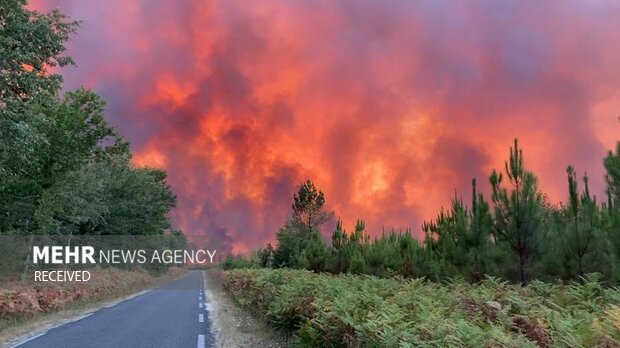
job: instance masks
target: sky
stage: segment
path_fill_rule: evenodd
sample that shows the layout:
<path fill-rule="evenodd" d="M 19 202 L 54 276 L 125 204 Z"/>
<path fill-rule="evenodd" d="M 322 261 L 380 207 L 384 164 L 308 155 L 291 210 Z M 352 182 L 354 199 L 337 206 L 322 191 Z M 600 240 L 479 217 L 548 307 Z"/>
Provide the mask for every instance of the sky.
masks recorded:
<path fill-rule="evenodd" d="M 554 204 L 567 199 L 566 166 L 572 164 L 581 175 L 587 171 L 594 192 L 604 195 L 604 157 L 620 138 L 620 1 L 362 1 L 307 0 L 289 1 L 222 1 L 126 0 L 87 1 L 36 0 L 29 5 L 44 12 L 55 7 L 83 24 L 67 49 L 77 64 L 62 70 L 68 90 L 85 86 L 98 92 L 107 102 L 106 118 L 132 143 L 135 165 L 165 168 L 178 201 L 171 218 L 196 243 L 243 254 L 274 241 L 274 234 L 289 216 L 293 194 L 303 181 L 310 178 L 326 195 L 326 204 L 351 230 L 357 218 L 364 219 L 371 236 L 385 229 L 410 227 L 419 237 L 423 220 L 433 218 L 457 191 L 468 202 L 474 177 L 483 191 L 489 193 L 488 177 L 493 168 L 502 169 L 515 136 L 524 150 L 525 165 L 538 176 L 540 187 Z"/>

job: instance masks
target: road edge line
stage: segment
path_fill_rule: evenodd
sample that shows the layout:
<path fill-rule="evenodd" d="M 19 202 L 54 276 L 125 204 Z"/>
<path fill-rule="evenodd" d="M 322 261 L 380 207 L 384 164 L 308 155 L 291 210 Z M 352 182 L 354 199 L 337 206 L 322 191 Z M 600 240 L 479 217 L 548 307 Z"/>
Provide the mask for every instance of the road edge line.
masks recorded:
<path fill-rule="evenodd" d="M 120 299 L 114 300 L 109 304 L 104 305 L 97 308 L 88 310 L 85 312 L 76 316 L 63 320 L 48 327 L 32 332 L 21 338 L 16 342 L 8 346 L 10 348 L 16 348 L 28 342 L 40 337 L 44 335 L 48 332 L 61 326 L 76 322 L 86 318 L 92 315 L 98 311 L 104 309 L 110 308 L 115 306 L 123 302 L 128 301 L 152 291 L 152 289 L 147 289 Z"/>

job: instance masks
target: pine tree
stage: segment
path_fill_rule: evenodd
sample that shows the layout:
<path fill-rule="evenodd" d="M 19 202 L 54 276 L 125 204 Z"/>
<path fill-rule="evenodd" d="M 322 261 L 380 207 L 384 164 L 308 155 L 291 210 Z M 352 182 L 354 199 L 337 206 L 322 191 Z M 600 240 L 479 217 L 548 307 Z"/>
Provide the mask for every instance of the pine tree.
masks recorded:
<path fill-rule="evenodd" d="M 297 267 L 296 261 L 297 261 L 300 251 L 301 240 L 299 231 L 296 227 L 289 223 L 280 228 L 278 232 L 276 233 L 277 247 L 274 253 L 274 267 L 289 267 L 293 268 Z"/>
<path fill-rule="evenodd" d="M 451 202 L 451 208 L 447 212 L 442 209 L 435 221 L 423 222 L 423 229 L 426 234 L 426 244 L 431 247 L 429 257 L 440 264 L 444 275 L 451 277 L 463 273 L 467 262 L 466 257 L 466 238 L 468 222 L 468 212 L 462 201 L 462 199 L 455 194 Z"/>
<path fill-rule="evenodd" d="M 332 246 L 336 251 L 340 250 L 346 245 L 347 237 L 346 231 L 343 229 L 342 224 L 342 220 L 338 219 L 335 230 L 334 231 L 332 235 Z"/>
<path fill-rule="evenodd" d="M 607 156 L 604 160 L 604 165 L 606 170 L 606 174 L 607 188 L 610 201 L 610 208 L 617 205 L 620 200 L 620 141 L 616 148 L 616 152 L 609 151 Z"/>
<path fill-rule="evenodd" d="M 294 194 L 292 208 L 292 222 L 299 227 L 308 236 L 310 235 L 313 229 L 317 228 L 324 223 L 328 221 L 332 217 L 333 213 L 324 210 L 325 199 L 323 192 L 318 190 L 310 180 L 308 180 L 301 185 L 297 193 Z"/>
<path fill-rule="evenodd" d="M 510 191 L 503 186 L 503 175 L 495 170 L 491 173 L 490 180 L 492 187 L 492 198 L 495 208 L 494 232 L 498 241 L 507 244 L 516 257 L 517 261 L 517 278 L 523 285 L 527 279 L 527 269 L 528 263 L 536 253 L 536 244 L 539 236 L 542 210 L 543 198 L 537 187 L 537 180 L 534 174 L 525 169 L 522 151 L 518 146 L 518 140 L 514 139 L 514 147 L 511 147 L 509 160 L 505 164 L 505 170 L 510 187 Z"/>
<path fill-rule="evenodd" d="M 423 229 L 426 234 L 425 242 L 429 251 L 429 257 L 441 266 L 442 276 L 464 276 L 474 282 L 480 281 L 486 270 L 488 248 L 490 243 L 491 217 L 489 211 L 489 207 L 482 194 L 477 192 L 475 178 L 472 182 L 472 206 L 471 211 L 465 206 L 461 198 L 456 195 L 452 200 L 450 210 L 446 211 L 442 210 L 434 221 L 424 222 Z"/>
<path fill-rule="evenodd" d="M 278 242 L 278 246 L 274 254 L 274 261 L 276 266 L 281 267 L 292 267 L 307 268 L 312 266 L 314 252 L 321 249 L 315 239 L 314 234 L 317 234 L 321 243 L 318 231 L 320 225 L 328 221 L 334 213 L 324 210 L 325 198 L 323 192 L 319 191 L 311 181 L 307 180 L 300 187 L 293 197 L 292 212 L 291 220 L 275 235 Z M 305 251 L 305 249 L 309 247 L 317 249 Z"/>
<path fill-rule="evenodd" d="M 615 257 L 615 261 L 612 266 L 615 266 L 614 277 L 616 281 L 620 281 L 620 253 L 620 168 L 620 141 L 617 145 L 615 153 L 610 151 L 604 161 L 604 165 L 606 170 L 606 174 L 608 201 L 605 213 L 606 226 L 605 227 L 607 236 L 611 247 L 611 251 Z"/>
<path fill-rule="evenodd" d="M 477 192 L 476 180 L 472 178 L 472 207 L 471 207 L 466 249 L 471 267 L 470 279 L 474 282 L 480 281 L 483 275 L 489 271 L 489 264 L 491 261 L 491 256 L 489 250 L 491 246 L 490 235 L 492 222 L 492 218 L 489 210 L 489 206 L 482 193 Z"/>
<path fill-rule="evenodd" d="M 268 243 L 266 247 L 263 249 L 259 249 L 257 252 L 258 261 L 260 266 L 263 267 L 271 268 L 273 266 L 274 262 L 274 253 L 275 251 L 271 243 Z"/>
<path fill-rule="evenodd" d="M 585 274 L 585 260 L 587 255 L 597 252 L 594 247 L 596 242 L 600 216 L 596 203 L 596 199 L 590 195 L 587 174 L 583 176 L 584 187 L 584 191 L 580 196 L 575 172 L 572 166 L 568 166 L 567 171 L 569 194 L 569 205 L 563 210 L 567 220 L 567 225 L 563 234 L 562 234 L 565 248 L 576 264 L 577 270 L 577 275 L 582 278 Z"/>
<path fill-rule="evenodd" d="M 335 230 L 332 235 L 332 250 L 333 260 L 331 270 L 333 273 L 337 273 L 346 272 L 346 267 L 345 256 L 348 238 L 346 232 L 342 226 L 342 220 L 338 219 Z"/>
<path fill-rule="evenodd" d="M 315 272 L 321 272 L 325 270 L 328 252 L 327 248 L 322 239 L 318 231 L 313 231 L 307 243 L 302 251 L 308 263 L 307 269 L 311 270 Z"/>

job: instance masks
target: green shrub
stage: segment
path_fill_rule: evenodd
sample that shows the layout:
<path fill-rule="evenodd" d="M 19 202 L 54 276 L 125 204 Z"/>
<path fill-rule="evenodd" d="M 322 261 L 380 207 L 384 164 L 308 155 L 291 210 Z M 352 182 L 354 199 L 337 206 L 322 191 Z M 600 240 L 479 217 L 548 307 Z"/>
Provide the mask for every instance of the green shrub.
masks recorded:
<path fill-rule="evenodd" d="M 242 268 L 251 268 L 254 266 L 251 260 L 246 259 L 240 256 L 238 256 L 228 255 L 226 258 L 220 265 L 224 270 L 228 270 Z"/>
<path fill-rule="evenodd" d="M 317 274 L 307 271 L 283 269 L 240 269 L 225 272 L 224 285 L 238 303 L 265 317 L 273 326 L 297 334 L 299 346 L 316 347 L 535 347 L 559 346 L 580 347 L 602 346 L 613 347 L 620 345 L 620 288 L 604 288 L 595 277 L 587 279 L 584 284 L 562 285 L 534 282 L 525 287 L 510 284 L 488 277 L 475 286 L 459 279 L 443 285 L 422 279 L 380 278 L 370 276 Z"/>

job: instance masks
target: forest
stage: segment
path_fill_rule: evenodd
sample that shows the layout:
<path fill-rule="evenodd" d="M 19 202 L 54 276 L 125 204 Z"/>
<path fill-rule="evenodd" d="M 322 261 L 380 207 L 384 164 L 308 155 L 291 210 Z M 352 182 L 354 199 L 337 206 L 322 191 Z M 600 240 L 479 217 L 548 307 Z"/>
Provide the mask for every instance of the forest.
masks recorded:
<path fill-rule="evenodd" d="M 329 242 L 325 242 L 320 232 L 321 225 L 333 218 L 334 213 L 325 209 L 325 195 L 308 179 L 294 195 L 290 219 L 276 234 L 277 244 L 255 251 L 250 258 L 230 256 L 221 264 L 226 271 L 221 274 L 223 287 L 239 306 L 253 313 L 290 339 L 292 346 L 309 347 L 620 347 L 620 244 L 619 221 L 620 145 L 602 161 L 606 169 L 607 198 L 601 203 L 590 193 L 588 175 L 579 178 L 571 165 L 566 168 L 567 204 L 551 204 L 538 186 L 536 176 L 526 168 L 523 152 L 515 139 L 503 171 L 494 170 L 490 175 L 491 197 L 487 199 L 472 179 L 472 200 L 467 205 L 459 195 L 452 198 L 450 207 L 422 225 L 424 239 L 418 240 L 412 231 L 385 231 L 379 236 L 371 237 L 362 220 L 357 220 L 353 232 L 344 231 L 342 220 L 337 221 Z"/>
<path fill-rule="evenodd" d="M 104 118 L 105 104 L 101 97 L 89 89 L 83 88 L 71 91 L 64 89 L 62 76 L 58 73 L 60 68 L 75 63 L 65 54 L 67 42 L 78 29 L 79 23 L 71 20 L 57 10 L 44 14 L 27 8 L 25 1 L 8 1 L 0 7 L 0 108 L 0 217 L 0 236 L 3 240 L 1 254 L 13 258 L 22 240 L 41 241 L 47 236 L 65 237 L 67 242 L 74 236 L 144 236 L 150 236 L 162 246 L 172 243 L 183 245 L 186 239 L 180 231 L 171 229 L 168 213 L 175 206 L 176 198 L 166 180 L 166 171 L 153 168 L 138 168 L 131 164 L 130 144 Z M 31 247 L 19 251 L 29 251 Z"/>
<path fill-rule="evenodd" d="M 294 195 L 290 219 L 276 234 L 277 243 L 275 247 L 270 244 L 254 253 L 250 259 L 230 255 L 223 265 L 226 269 L 243 267 L 294 268 L 318 272 L 364 274 L 386 277 L 424 278 L 436 281 L 459 278 L 475 283 L 482 281 L 487 275 L 524 285 L 532 280 L 551 281 L 581 281 L 588 274 L 595 274 L 608 284 L 620 284 L 620 144 L 601 161 L 606 170 L 607 196 L 601 203 L 590 191 L 588 175 L 579 176 L 571 165 L 566 168 L 566 204 L 551 203 L 538 185 L 536 175 L 525 167 L 524 155 L 516 138 L 510 149 L 503 171 L 493 170 L 488 179 L 492 194 L 487 199 L 480 189 L 476 179 L 472 180 L 471 202 L 467 205 L 459 195 L 453 197 L 449 208 L 441 210 L 436 217 L 421 226 L 425 238 L 418 240 L 411 229 L 383 231 L 379 236 L 371 237 L 362 220 L 358 220 L 353 231 L 348 232 L 344 230 L 342 221 L 338 220 L 331 236 L 331 243 L 324 241 L 319 231 L 322 225 L 335 215 L 325 209 L 325 195 L 308 179 Z"/>

